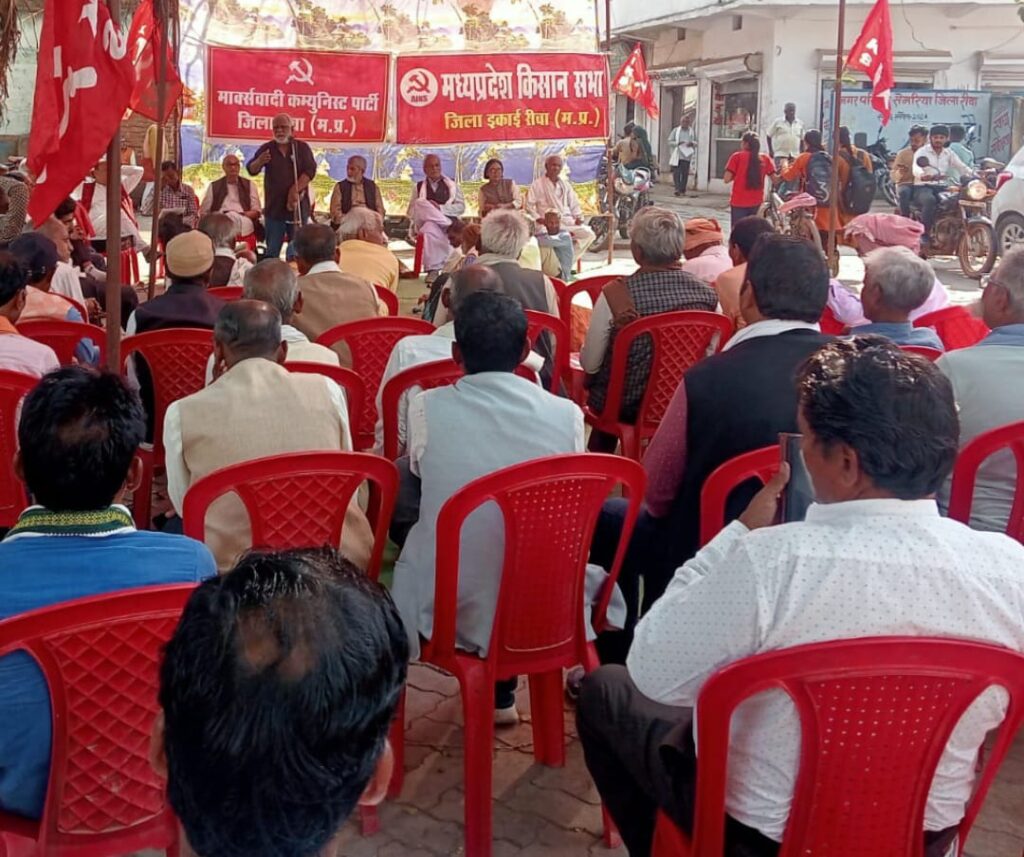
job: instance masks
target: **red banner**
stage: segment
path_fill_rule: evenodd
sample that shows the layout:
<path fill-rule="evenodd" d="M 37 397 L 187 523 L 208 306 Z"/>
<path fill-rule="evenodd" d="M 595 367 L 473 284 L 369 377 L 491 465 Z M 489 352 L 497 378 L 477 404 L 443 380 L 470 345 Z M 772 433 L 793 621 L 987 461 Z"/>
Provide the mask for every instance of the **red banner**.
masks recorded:
<path fill-rule="evenodd" d="M 604 55 L 559 53 L 503 54 L 461 54 L 437 55 L 399 55 L 396 66 L 397 95 L 397 142 L 434 144 L 561 139 L 608 138 L 608 65 Z"/>
<path fill-rule="evenodd" d="M 353 53 L 244 48 L 240 49 L 208 46 L 206 120 L 208 137 L 233 141 L 264 141 L 272 135 L 272 117 L 284 112 L 292 117 L 296 136 L 310 143 L 374 143 L 383 141 L 387 123 L 389 55 L 381 53 Z"/>

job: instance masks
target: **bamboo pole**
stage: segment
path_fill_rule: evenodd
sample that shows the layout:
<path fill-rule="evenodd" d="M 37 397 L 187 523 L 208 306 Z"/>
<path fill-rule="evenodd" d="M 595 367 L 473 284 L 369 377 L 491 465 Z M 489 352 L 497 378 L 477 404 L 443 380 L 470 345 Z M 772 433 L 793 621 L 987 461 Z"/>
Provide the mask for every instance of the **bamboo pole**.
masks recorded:
<path fill-rule="evenodd" d="M 832 166 L 830 196 L 828 244 L 828 260 L 833 273 L 838 273 L 838 257 L 839 191 L 839 129 L 841 122 L 842 77 L 845 68 L 844 51 L 844 40 L 846 0 L 839 0 L 836 65 L 836 71 L 833 95 L 833 111 L 831 148 Z"/>
<path fill-rule="evenodd" d="M 609 135 L 606 141 L 606 190 L 608 205 L 608 227 L 607 264 L 611 266 L 614 256 L 614 237 L 616 233 L 615 204 L 614 166 L 612 162 L 612 147 L 611 136 L 614 132 L 614 113 L 615 95 L 614 90 L 610 87 L 608 108 L 610 112 L 608 118 Z M 611 0 L 605 0 L 605 51 L 608 56 L 608 61 L 611 62 L 611 11 L 612 7 Z"/>
<path fill-rule="evenodd" d="M 121 310 L 121 196 L 120 129 L 118 125 L 109 144 L 107 155 L 106 200 L 106 234 L 107 266 L 105 290 L 107 337 L 107 366 L 113 371 L 120 372 Z M 115 22 L 120 22 L 120 0 L 107 0 L 111 19 Z"/>
<path fill-rule="evenodd" d="M 158 230 L 160 210 L 160 198 L 162 182 L 162 171 L 160 166 L 164 158 L 163 146 L 165 133 L 164 116 L 166 106 L 167 60 L 168 37 L 166 14 L 162 20 L 157 19 L 157 27 L 160 34 L 160 55 L 157 65 L 157 136 L 154 153 L 154 197 L 150 245 L 151 249 L 147 291 L 147 300 L 152 300 L 155 293 L 156 265 L 158 245 Z M 161 10 L 166 11 L 166 5 L 159 3 Z"/>

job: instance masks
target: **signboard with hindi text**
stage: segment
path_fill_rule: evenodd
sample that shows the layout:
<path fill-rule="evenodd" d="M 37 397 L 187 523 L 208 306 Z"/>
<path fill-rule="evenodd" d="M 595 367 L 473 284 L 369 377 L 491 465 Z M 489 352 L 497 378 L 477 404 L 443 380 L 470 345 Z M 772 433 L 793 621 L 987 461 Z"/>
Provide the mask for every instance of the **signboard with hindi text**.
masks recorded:
<path fill-rule="evenodd" d="M 315 51 L 279 49 L 229 48 L 210 45 L 207 53 L 206 124 L 207 138 L 235 141 L 264 141 L 272 135 L 271 124 L 275 115 L 286 111 L 292 118 L 296 136 L 312 144 L 342 144 L 384 141 L 387 124 L 389 55 L 384 53 L 331 53 Z"/>
<path fill-rule="evenodd" d="M 513 53 L 505 54 L 437 54 L 399 55 L 396 66 L 396 142 L 403 144 L 449 144 L 482 142 L 604 138 L 608 137 L 608 68 L 605 56 L 598 54 L 564 53 Z"/>

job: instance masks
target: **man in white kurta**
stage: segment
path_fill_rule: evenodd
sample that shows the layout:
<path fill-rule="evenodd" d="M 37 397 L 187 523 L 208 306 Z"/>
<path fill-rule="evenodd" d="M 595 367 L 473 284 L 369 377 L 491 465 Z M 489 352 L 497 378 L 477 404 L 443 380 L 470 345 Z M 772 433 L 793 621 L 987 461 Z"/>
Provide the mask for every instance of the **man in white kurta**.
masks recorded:
<path fill-rule="evenodd" d="M 555 154 L 545 160 L 545 175 L 535 180 L 529 187 L 526 203 L 526 211 L 534 225 L 534 233 L 540 235 L 548 234 L 545 224 L 545 214 L 552 210 L 558 212 L 562 223 L 572 237 L 575 257 L 577 261 L 595 239 L 595 233 L 584 224 L 581 204 L 571 184 L 561 176 L 564 164 L 563 159 Z"/>
<path fill-rule="evenodd" d="M 424 179 L 418 182 L 408 210 L 408 216 L 412 222 L 411 238 L 422 236 L 424 240 L 422 266 L 428 273 L 428 281 L 432 279 L 444 265 L 451 251 L 447 231 L 453 219 L 460 217 L 465 211 L 465 201 L 459 185 L 453 180 L 443 175 L 440 158 L 436 155 L 428 155 L 423 162 Z"/>

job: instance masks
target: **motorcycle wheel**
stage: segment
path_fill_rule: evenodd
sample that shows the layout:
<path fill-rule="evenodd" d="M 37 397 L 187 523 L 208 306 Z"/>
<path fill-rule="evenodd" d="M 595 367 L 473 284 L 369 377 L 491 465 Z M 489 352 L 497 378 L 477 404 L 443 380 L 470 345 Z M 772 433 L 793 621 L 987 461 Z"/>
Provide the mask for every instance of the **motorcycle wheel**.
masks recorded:
<path fill-rule="evenodd" d="M 979 222 L 967 224 L 958 246 L 958 258 L 964 275 L 973 279 L 979 279 L 982 275 L 991 271 L 996 259 L 996 244 L 994 232 L 990 224 Z"/>
<path fill-rule="evenodd" d="M 589 222 L 589 226 L 595 234 L 595 240 L 589 248 L 591 252 L 601 252 L 607 250 L 609 242 L 612 240 L 612 232 L 609 218 L 603 217 L 593 217 Z"/>
<path fill-rule="evenodd" d="M 809 241 L 817 247 L 819 251 L 824 252 L 820 233 L 816 225 L 812 219 L 803 217 L 796 220 L 792 227 L 792 234 L 796 237 Z"/>
<path fill-rule="evenodd" d="M 898 193 L 889 171 L 880 171 L 877 177 L 877 181 L 879 188 L 882 192 L 884 197 L 892 206 L 899 206 Z"/>

